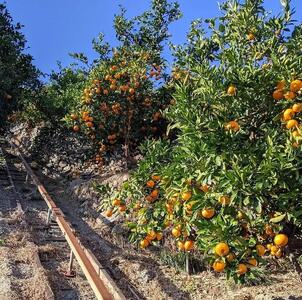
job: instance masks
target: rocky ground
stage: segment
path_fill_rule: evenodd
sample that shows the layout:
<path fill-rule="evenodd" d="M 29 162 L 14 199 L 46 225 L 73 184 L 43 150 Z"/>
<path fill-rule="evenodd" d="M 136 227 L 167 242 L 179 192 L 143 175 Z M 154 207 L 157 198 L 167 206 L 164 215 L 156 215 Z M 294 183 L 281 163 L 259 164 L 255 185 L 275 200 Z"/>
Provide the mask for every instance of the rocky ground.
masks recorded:
<path fill-rule="evenodd" d="M 239 286 L 225 280 L 224 276 L 218 276 L 206 269 L 195 275 L 190 275 L 179 269 L 169 266 L 160 259 L 161 254 L 154 250 L 143 251 L 128 244 L 124 233 L 119 226 L 100 215 L 97 209 L 102 199 L 102 195 L 96 193 L 92 186 L 96 181 L 102 184 L 108 184 L 112 187 L 117 187 L 128 178 L 128 171 L 121 155 L 113 156 L 108 165 L 99 172 L 99 168 L 90 164 L 85 164 L 86 155 L 89 149 L 84 147 L 85 141 L 81 141 L 72 133 L 68 133 L 67 138 L 64 131 L 46 130 L 47 134 L 42 138 L 39 132 L 46 129 L 31 129 L 21 126 L 14 131 L 16 135 L 22 142 L 31 159 L 39 166 L 44 166 L 39 175 L 44 177 L 44 182 L 49 188 L 54 198 L 58 200 L 59 205 L 76 226 L 80 236 L 84 238 L 83 243 L 93 251 L 129 299 L 198 299 L 253 300 L 302 299 L 302 288 L 301 279 L 287 259 L 281 259 L 276 263 L 268 265 L 270 276 L 266 277 L 262 284 L 255 286 Z"/>

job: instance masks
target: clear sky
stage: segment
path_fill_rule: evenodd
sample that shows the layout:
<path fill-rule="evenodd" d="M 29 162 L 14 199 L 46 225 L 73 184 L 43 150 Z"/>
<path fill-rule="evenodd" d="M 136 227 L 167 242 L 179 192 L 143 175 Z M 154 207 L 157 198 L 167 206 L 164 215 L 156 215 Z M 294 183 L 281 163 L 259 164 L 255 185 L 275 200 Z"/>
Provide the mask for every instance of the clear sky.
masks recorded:
<path fill-rule="evenodd" d="M 15 22 L 19 22 L 24 25 L 23 31 L 28 41 L 28 52 L 32 54 L 35 60 L 35 63 L 42 72 L 49 73 L 52 69 L 57 69 L 56 62 L 59 61 L 66 65 L 71 62 L 68 53 L 73 52 L 83 52 L 92 60 L 95 56 L 91 46 L 92 39 L 97 36 L 99 32 L 104 32 L 107 41 L 114 45 L 116 44 L 115 35 L 112 27 L 114 14 L 119 13 L 119 4 L 127 8 L 128 16 L 138 15 L 148 8 L 150 4 L 150 0 L 42 0 L 6 0 L 7 6 Z M 215 17 L 219 13 L 217 0 L 179 0 L 183 14 L 183 18 L 171 26 L 172 41 L 177 44 L 183 43 L 191 21 L 197 18 L 202 18 Z M 279 0 L 265 0 L 266 7 L 274 13 L 278 13 L 282 7 Z M 295 19 L 302 23 L 302 0 L 292 0 L 292 5 L 296 11 Z M 0 0 L 1 4 L 4 0 Z"/>

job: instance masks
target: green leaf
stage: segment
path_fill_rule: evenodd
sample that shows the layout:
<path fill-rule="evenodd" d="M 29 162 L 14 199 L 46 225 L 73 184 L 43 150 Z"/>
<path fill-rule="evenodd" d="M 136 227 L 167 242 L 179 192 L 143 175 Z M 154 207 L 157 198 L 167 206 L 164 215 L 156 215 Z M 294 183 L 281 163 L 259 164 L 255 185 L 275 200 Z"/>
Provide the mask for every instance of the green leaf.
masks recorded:
<path fill-rule="evenodd" d="M 281 215 L 276 217 L 275 217 L 271 219 L 270 220 L 271 223 L 278 223 L 282 221 L 286 216 L 287 214 L 286 213 Z"/>

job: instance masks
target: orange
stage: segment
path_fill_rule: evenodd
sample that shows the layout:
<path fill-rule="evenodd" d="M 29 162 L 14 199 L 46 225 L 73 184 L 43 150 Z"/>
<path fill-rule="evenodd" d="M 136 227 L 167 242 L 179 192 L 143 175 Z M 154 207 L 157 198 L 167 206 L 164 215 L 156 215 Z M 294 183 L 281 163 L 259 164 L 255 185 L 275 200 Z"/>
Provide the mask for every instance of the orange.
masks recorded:
<path fill-rule="evenodd" d="M 121 200 L 119 199 L 115 199 L 112 201 L 112 205 L 117 206 L 121 205 Z"/>
<path fill-rule="evenodd" d="M 278 246 L 281 246 L 282 247 L 287 245 L 288 243 L 288 239 L 287 235 L 283 234 L 277 234 L 274 239 L 274 244 Z"/>
<path fill-rule="evenodd" d="M 145 248 L 149 246 L 149 241 L 146 239 L 142 239 L 144 240 L 140 241 L 140 246 L 141 248 Z"/>
<path fill-rule="evenodd" d="M 111 217 L 113 214 L 112 210 L 110 209 L 108 209 L 105 213 L 105 214 L 107 217 Z"/>
<path fill-rule="evenodd" d="M 150 203 L 153 202 L 154 198 L 151 196 L 149 195 L 144 198 Z"/>
<path fill-rule="evenodd" d="M 235 86 L 234 85 L 230 85 L 227 90 L 227 94 L 230 96 L 234 96 L 235 95 L 237 90 Z"/>
<path fill-rule="evenodd" d="M 302 103 L 297 103 L 292 106 L 292 110 L 296 113 L 298 113 L 302 111 Z"/>
<path fill-rule="evenodd" d="M 126 210 L 126 206 L 124 205 L 120 205 L 119 207 L 119 211 L 122 212 L 124 212 Z"/>
<path fill-rule="evenodd" d="M 104 89 L 103 92 L 104 95 L 108 95 L 109 93 L 110 92 L 106 89 Z"/>
<path fill-rule="evenodd" d="M 274 255 L 278 252 L 279 248 L 278 246 L 272 245 L 270 250 L 272 255 Z"/>
<path fill-rule="evenodd" d="M 156 181 L 160 181 L 161 180 L 161 176 L 157 175 L 152 175 L 151 178 Z"/>
<path fill-rule="evenodd" d="M 214 249 L 215 253 L 220 256 L 224 256 L 228 255 L 230 250 L 228 244 L 224 243 L 225 242 L 221 242 L 217 244 Z"/>
<path fill-rule="evenodd" d="M 223 205 L 227 205 L 230 204 L 230 198 L 227 196 L 220 196 L 218 200 L 219 203 Z"/>
<path fill-rule="evenodd" d="M 290 91 L 284 94 L 284 98 L 287 100 L 293 100 L 296 96 L 296 94 L 294 92 Z"/>
<path fill-rule="evenodd" d="M 269 236 L 274 236 L 275 235 L 273 230 L 271 226 L 267 225 L 265 227 L 265 233 Z"/>
<path fill-rule="evenodd" d="M 266 251 L 265 247 L 262 245 L 258 244 L 257 246 L 256 244 L 256 250 L 258 255 L 260 256 L 264 256 L 264 255 Z"/>
<path fill-rule="evenodd" d="M 159 191 L 160 190 L 156 189 L 152 191 L 150 195 L 152 198 L 157 198 L 159 194 Z"/>
<path fill-rule="evenodd" d="M 93 127 L 93 123 L 89 121 L 90 122 L 86 122 L 86 126 L 90 128 Z"/>
<path fill-rule="evenodd" d="M 249 264 L 253 266 L 257 266 L 258 265 L 258 261 L 254 258 L 250 258 L 248 261 Z"/>
<path fill-rule="evenodd" d="M 235 255 L 233 253 L 229 253 L 226 257 L 227 261 L 230 263 L 235 259 Z"/>
<path fill-rule="evenodd" d="M 253 33 L 249 33 L 247 36 L 247 38 L 249 41 L 253 41 L 255 39 L 255 35 Z"/>
<path fill-rule="evenodd" d="M 156 233 L 156 238 L 158 241 L 162 239 L 163 234 L 161 233 Z"/>
<path fill-rule="evenodd" d="M 146 186 L 150 188 L 153 188 L 155 184 L 156 183 L 152 180 L 148 180 L 150 181 L 147 181 Z"/>
<path fill-rule="evenodd" d="M 153 230 L 149 232 L 146 238 L 148 241 L 152 241 L 152 240 L 156 239 L 156 234 Z"/>
<path fill-rule="evenodd" d="M 181 230 L 178 228 L 173 228 L 172 231 L 172 235 L 177 238 L 181 235 Z"/>
<path fill-rule="evenodd" d="M 227 130 L 231 130 L 236 131 L 240 130 L 240 126 L 237 121 L 231 121 L 227 123 L 225 127 Z"/>
<path fill-rule="evenodd" d="M 202 210 L 202 215 L 204 218 L 209 219 L 213 217 L 215 213 L 215 209 L 213 208 L 206 208 Z"/>
<path fill-rule="evenodd" d="M 117 66 L 113 65 L 110 69 L 112 70 L 110 71 L 116 71 L 117 70 Z"/>
<path fill-rule="evenodd" d="M 209 190 L 209 186 L 206 184 L 202 185 L 200 188 L 203 192 L 207 193 Z"/>
<path fill-rule="evenodd" d="M 289 109 L 291 108 L 287 109 L 286 109 L 283 114 L 283 120 L 286 121 L 290 120 L 294 116 L 294 112 L 293 109 Z"/>
<path fill-rule="evenodd" d="M 78 125 L 74 125 L 76 126 L 73 126 L 73 131 L 78 132 L 80 131 L 80 127 Z"/>
<path fill-rule="evenodd" d="M 131 89 L 130 87 L 129 92 L 132 96 L 135 92 L 136 91 L 132 88 Z"/>
<path fill-rule="evenodd" d="M 285 88 L 285 84 L 286 84 L 285 80 L 282 80 L 278 82 L 276 88 L 278 90 L 283 90 Z"/>
<path fill-rule="evenodd" d="M 266 247 L 268 250 L 272 250 L 271 249 L 273 245 L 270 243 L 266 245 Z"/>
<path fill-rule="evenodd" d="M 178 241 L 177 244 L 178 249 L 181 251 L 185 249 L 184 244 L 184 242 Z"/>
<path fill-rule="evenodd" d="M 193 249 L 194 245 L 194 241 L 190 240 L 187 240 L 184 245 L 184 249 L 187 251 L 189 251 Z"/>
<path fill-rule="evenodd" d="M 283 254 L 281 249 L 278 249 L 278 250 L 275 254 L 276 257 L 278 258 L 282 257 L 282 253 Z"/>
<path fill-rule="evenodd" d="M 293 92 L 298 92 L 302 87 L 302 81 L 298 79 L 293 81 L 292 81 L 290 85 L 290 90 Z"/>
<path fill-rule="evenodd" d="M 78 115 L 72 114 L 71 115 L 71 119 L 73 120 L 77 120 L 78 117 L 76 116 Z"/>
<path fill-rule="evenodd" d="M 215 261 L 212 266 L 215 272 L 223 272 L 225 268 L 226 264 L 222 261 Z"/>
<path fill-rule="evenodd" d="M 295 138 L 299 137 L 302 135 L 296 130 L 292 132 L 292 136 Z"/>
<path fill-rule="evenodd" d="M 248 270 L 247 266 L 245 264 L 241 263 L 240 263 L 237 268 L 237 274 L 242 275 L 244 275 Z"/>
<path fill-rule="evenodd" d="M 286 125 L 287 130 L 288 129 L 291 129 L 297 127 L 298 126 L 298 122 L 296 120 L 292 119 L 288 121 Z"/>
<path fill-rule="evenodd" d="M 184 201 L 188 201 L 192 196 L 192 193 L 189 191 L 182 193 L 182 198 Z"/>
<path fill-rule="evenodd" d="M 277 89 L 277 90 L 274 91 L 272 96 L 274 96 L 272 97 L 276 100 L 280 100 L 283 99 L 284 95 L 282 90 Z"/>

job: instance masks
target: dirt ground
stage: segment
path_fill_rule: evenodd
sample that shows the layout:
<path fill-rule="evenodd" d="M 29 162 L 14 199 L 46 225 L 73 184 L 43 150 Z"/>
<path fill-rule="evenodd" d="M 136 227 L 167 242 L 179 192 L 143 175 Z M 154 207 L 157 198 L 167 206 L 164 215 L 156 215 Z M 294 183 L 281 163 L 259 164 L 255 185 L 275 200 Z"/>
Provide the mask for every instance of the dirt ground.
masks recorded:
<path fill-rule="evenodd" d="M 38 248 L 34 243 L 30 241 L 30 237 L 27 233 L 24 222 L 23 216 L 15 214 L 0 217 L 1 238 L 0 255 L 0 300 L 16 300 L 27 299 L 38 300 L 45 299 L 50 300 L 54 298 L 49 286 L 46 274 L 40 263 L 38 253 Z"/>

